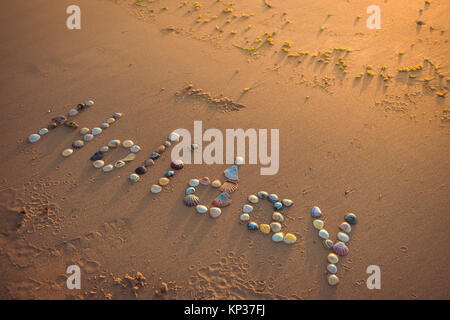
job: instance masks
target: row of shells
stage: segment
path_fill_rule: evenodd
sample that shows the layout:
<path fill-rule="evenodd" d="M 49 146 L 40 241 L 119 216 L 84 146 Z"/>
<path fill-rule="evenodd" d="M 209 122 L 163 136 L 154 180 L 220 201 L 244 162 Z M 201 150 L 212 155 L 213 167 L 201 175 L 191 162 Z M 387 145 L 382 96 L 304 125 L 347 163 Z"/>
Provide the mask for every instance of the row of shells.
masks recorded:
<path fill-rule="evenodd" d="M 31 134 L 28 138 L 29 142 L 34 143 L 40 140 L 42 136 L 46 135 L 49 131 L 64 125 L 65 126 L 76 129 L 80 126 L 76 122 L 67 120 L 69 117 L 73 117 L 77 115 L 81 111 L 85 109 L 94 105 L 94 100 L 89 100 L 84 103 L 81 103 L 76 106 L 76 108 L 71 108 L 66 116 L 57 116 L 51 119 L 51 121 L 48 126 L 39 130 L 38 133 Z"/>
<path fill-rule="evenodd" d="M 137 145 L 131 140 L 126 140 L 122 142 L 117 139 L 109 141 L 107 145 L 103 147 L 92 156 L 91 156 L 90 160 L 93 161 L 93 166 L 98 169 L 102 168 L 103 172 L 111 172 L 115 168 L 120 168 L 125 166 L 129 162 L 133 161 L 136 157 L 136 153 L 140 151 L 141 147 Z M 103 159 L 105 154 L 111 149 L 116 149 L 121 146 L 130 151 L 130 152 L 127 156 L 117 161 L 113 164 L 109 164 L 105 165 L 105 163 Z"/>
<path fill-rule="evenodd" d="M 330 238 L 328 231 L 324 228 L 325 224 L 322 219 L 322 213 L 320 207 L 314 206 L 311 211 L 311 215 L 313 219 L 313 227 L 318 230 L 318 235 L 322 240 L 323 246 L 327 249 L 334 251 L 328 254 L 327 258 L 328 262 L 327 269 L 328 274 L 327 278 L 329 285 L 334 286 L 338 284 L 340 280 L 337 274 L 338 270 L 337 265 L 339 261 L 339 256 L 344 256 L 348 255 L 349 251 L 347 244 L 350 240 L 350 236 L 349 235 L 352 230 L 352 225 L 357 224 L 357 216 L 353 213 L 349 213 L 345 215 L 344 220 L 346 220 L 339 225 L 340 233 L 339 231 L 336 238 L 340 241 L 333 242 Z"/>

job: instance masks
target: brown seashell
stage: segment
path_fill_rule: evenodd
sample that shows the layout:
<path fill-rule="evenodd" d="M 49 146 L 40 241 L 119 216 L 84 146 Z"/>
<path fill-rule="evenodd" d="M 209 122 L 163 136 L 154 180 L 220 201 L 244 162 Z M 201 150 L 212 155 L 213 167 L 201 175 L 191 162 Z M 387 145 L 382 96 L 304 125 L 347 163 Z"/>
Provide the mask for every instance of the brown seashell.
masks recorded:
<path fill-rule="evenodd" d="M 210 184 L 210 180 L 209 177 L 205 177 L 201 178 L 199 182 L 200 182 L 200 184 L 204 185 L 208 185 Z"/>
<path fill-rule="evenodd" d="M 186 206 L 190 207 L 197 206 L 200 202 L 200 198 L 193 194 L 189 194 L 184 197 L 183 202 Z"/>
<path fill-rule="evenodd" d="M 219 190 L 222 192 L 226 192 L 226 193 L 230 194 L 234 192 L 238 189 L 238 184 L 234 182 L 230 181 L 227 181 L 223 183 Z"/>
<path fill-rule="evenodd" d="M 166 150 L 166 147 L 163 145 L 161 145 L 157 148 L 156 152 L 161 154 L 162 153 Z"/>

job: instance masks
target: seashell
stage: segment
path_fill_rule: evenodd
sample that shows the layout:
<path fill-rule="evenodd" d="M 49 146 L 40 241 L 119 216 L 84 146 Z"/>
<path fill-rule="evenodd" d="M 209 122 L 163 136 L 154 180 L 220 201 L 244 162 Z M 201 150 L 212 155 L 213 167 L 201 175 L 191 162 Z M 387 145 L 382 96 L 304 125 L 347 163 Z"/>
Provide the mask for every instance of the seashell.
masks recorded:
<path fill-rule="evenodd" d="M 284 217 L 281 213 L 277 212 L 274 212 L 272 215 L 272 220 L 277 221 L 275 222 L 280 222 L 280 223 L 284 222 Z"/>
<path fill-rule="evenodd" d="M 209 214 L 212 218 L 216 218 L 220 216 L 221 214 L 221 209 L 216 207 L 212 207 L 211 209 L 210 207 Z"/>
<path fill-rule="evenodd" d="M 76 116 L 79 112 L 79 111 L 73 108 L 69 110 L 68 113 L 69 116 Z"/>
<path fill-rule="evenodd" d="M 340 224 L 339 227 L 340 229 L 346 233 L 350 233 L 351 231 L 351 227 L 349 223 L 345 222 L 344 222 Z"/>
<path fill-rule="evenodd" d="M 276 202 L 273 204 L 273 208 L 278 211 L 282 209 L 283 208 L 283 204 L 280 202 Z"/>
<path fill-rule="evenodd" d="M 249 222 L 247 226 L 249 230 L 255 231 L 259 230 L 259 227 L 257 223 L 255 222 Z"/>
<path fill-rule="evenodd" d="M 190 207 L 197 206 L 199 204 L 200 200 L 197 196 L 193 194 L 189 194 L 184 197 L 183 202 L 186 206 Z"/>
<path fill-rule="evenodd" d="M 154 161 L 151 159 L 147 159 L 144 164 L 146 167 L 150 167 L 154 165 Z"/>
<path fill-rule="evenodd" d="M 52 121 L 56 123 L 58 125 L 63 125 L 67 120 L 68 119 L 64 116 L 58 116 L 52 119 Z"/>
<path fill-rule="evenodd" d="M 139 166 L 141 167 L 137 167 L 135 170 L 135 173 L 139 175 L 143 175 L 143 174 L 147 173 L 147 168 L 144 166 Z"/>
<path fill-rule="evenodd" d="M 54 123 L 50 123 L 47 127 L 48 130 L 52 130 L 58 127 L 58 126 L 57 124 L 53 122 Z"/>
<path fill-rule="evenodd" d="M 169 171 L 166 172 L 165 176 L 169 178 L 174 176 L 174 171 L 169 170 Z"/>
<path fill-rule="evenodd" d="M 71 128 L 76 129 L 80 126 L 75 122 L 73 121 L 67 121 L 63 123 L 65 124 L 64 125 Z"/>
<path fill-rule="evenodd" d="M 97 160 L 93 162 L 93 166 L 96 168 L 100 168 L 104 166 L 104 161 L 102 160 Z"/>
<path fill-rule="evenodd" d="M 278 222 L 274 222 L 270 223 L 271 230 L 276 233 L 277 232 L 279 232 L 280 231 L 282 227 L 280 223 Z"/>
<path fill-rule="evenodd" d="M 64 157 L 68 157 L 68 156 L 72 155 L 73 151 L 72 149 L 68 148 L 69 149 L 65 149 L 62 153 L 63 158 Z"/>
<path fill-rule="evenodd" d="M 215 180 L 211 183 L 211 186 L 215 188 L 219 188 L 222 184 L 220 180 L 217 179 Z"/>
<path fill-rule="evenodd" d="M 284 240 L 284 233 L 282 232 L 277 232 L 272 235 L 272 240 L 275 242 L 280 242 Z"/>
<path fill-rule="evenodd" d="M 160 191 L 161 193 L 162 187 L 158 185 L 153 184 L 155 185 L 152 185 L 151 189 L 150 191 L 155 194 L 159 193 Z"/>
<path fill-rule="evenodd" d="M 134 144 L 135 143 L 131 140 L 125 140 L 122 144 L 123 147 L 128 148 L 132 147 Z"/>
<path fill-rule="evenodd" d="M 337 266 L 334 264 L 328 264 L 327 267 L 327 271 L 332 274 L 336 274 L 337 272 Z"/>
<path fill-rule="evenodd" d="M 186 190 L 185 194 L 188 195 L 190 194 L 194 194 L 196 190 L 195 189 L 194 187 L 188 187 Z"/>
<path fill-rule="evenodd" d="M 50 131 L 46 128 L 41 128 L 43 129 L 39 130 L 38 134 L 41 136 L 42 136 L 48 133 Z"/>
<path fill-rule="evenodd" d="M 224 172 L 225 177 L 231 180 L 236 181 L 238 180 L 238 167 L 235 165 L 234 165 L 229 168 L 227 168 Z"/>
<path fill-rule="evenodd" d="M 323 245 L 326 249 L 330 249 L 332 248 L 334 243 L 333 242 L 332 240 L 328 239 L 326 240 L 324 240 L 322 244 L 323 244 Z"/>
<path fill-rule="evenodd" d="M 261 191 L 257 193 L 257 195 L 260 199 L 264 199 L 268 197 L 270 195 L 265 191 Z"/>
<path fill-rule="evenodd" d="M 199 149 L 199 145 L 194 143 L 194 144 L 191 145 L 191 150 L 194 151 Z"/>
<path fill-rule="evenodd" d="M 121 160 L 117 160 L 119 161 L 116 161 L 114 165 L 116 168 L 120 168 L 125 166 L 126 164 L 127 163 Z"/>
<path fill-rule="evenodd" d="M 140 180 L 140 176 L 138 174 L 132 173 L 129 177 L 130 180 L 134 182 L 138 182 Z"/>
<path fill-rule="evenodd" d="M 165 151 L 166 147 L 164 145 L 160 145 L 157 149 L 156 152 L 161 154 L 162 153 Z"/>
<path fill-rule="evenodd" d="M 99 160 L 103 159 L 104 155 L 103 152 L 99 151 L 95 153 L 93 154 L 95 155 L 91 156 L 90 160 L 93 161 Z"/>
<path fill-rule="evenodd" d="M 329 263 L 333 264 L 337 264 L 339 261 L 339 259 L 337 255 L 333 253 L 329 253 L 331 254 L 328 254 L 327 259 Z"/>
<path fill-rule="evenodd" d="M 113 118 L 116 120 L 120 119 L 123 115 L 123 113 L 114 113 Z"/>
<path fill-rule="evenodd" d="M 159 184 L 162 186 L 168 185 L 170 183 L 170 179 L 169 179 L 166 177 L 161 177 L 159 180 Z"/>
<path fill-rule="evenodd" d="M 176 169 L 174 170 L 179 170 L 183 168 L 184 166 L 184 162 L 181 160 L 173 160 L 171 164 L 171 168 Z"/>
<path fill-rule="evenodd" d="M 38 142 L 36 141 L 40 140 L 41 136 L 38 134 L 31 134 L 28 139 L 30 139 L 28 140 L 32 143 Z"/>
<path fill-rule="evenodd" d="M 173 132 L 169 135 L 168 140 L 171 142 L 179 141 L 180 135 L 175 132 Z"/>
<path fill-rule="evenodd" d="M 84 142 L 81 140 L 77 140 L 72 143 L 72 147 L 75 149 L 79 149 L 83 147 L 84 146 Z"/>
<path fill-rule="evenodd" d="M 248 201 L 251 203 L 255 204 L 259 202 L 259 198 L 255 195 L 249 195 L 248 197 Z"/>
<path fill-rule="evenodd" d="M 350 239 L 348 235 L 346 233 L 342 232 L 338 232 L 337 237 L 340 240 L 345 243 L 347 243 Z"/>
<path fill-rule="evenodd" d="M 105 129 L 109 128 L 110 125 L 107 123 L 101 123 L 99 126 L 102 130 Z"/>
<path fill-rule="evenodd" d="M 189 181 L 189 185 L 192 187 L 197 187 L 200 183 L 198 179 L 192 179 Z"/>
<path fill-rule="evenodd" d="M 90 129 L 88 128 L 81 128 L 79 132 L 80 134 L 84 135 L 90 133 Z"/>
<path fill-rule="evenodd" d="M 93 100 L 89 100 L 85 102 L 85 104 L 88 108 L 89 107 L 94 105 L 94 101 Z"/>
<path fill-rule="evenodd" d="M 245 213 L 241 215 L 240 218 L 241 221 L 249 221 L 250 217 L 249 214 Z"/>
<path fill-rule="evenodd" d="M 104 153 L 108 151 L 109 151 L 109 147 L 108 146 L 104 146 L 102 147 L 101 147 L 99 151 L 103 152 Z"/>
<path fill-rule="evenodd" d="M 84 141 L 88 142 L 94 139 L 94 136 L 92 134 L 88 133 L 89 134 L 85 134 L 83 138 L 84 140 Z"/>
<path fill-rule="evenodd" d="M 357 218 L 355 214 L 353 213 L 348 213 L 347 215 L 346 213 L 344 220 L 350 224 L 352 225 L 357 223 Z"/>
<path fill-rule="evenodd" d="M 339 278 L 334 274 L 332 274 L 328 276 L 328 282 L 330 286 L 334 286 L 338 284 L 339 282 Z"/>
<path fill-rule="evenodd" d="M 227 192 L 225 193 L 231 194 L 237 190 L 238 189 L 238 185 L 236 182 L 230 181 L 226 181 L 225 183 L 220 186 L 219 190 L 222 192 Z"/>
<path fill-rule="evenodd" d="M 125 158 L 121 159 L 122 161 L 127 162 L 133 161 L 136 157 L 136 154 L 134 153 L 129 153 Z"/>
<path fill-rule="evenodd" d="M 118 119 L 114 117 L 112 117 L 107 119 L 104 121 L 108 124 L 112 124 Z"/>
<path fill-rule="evenodd" d="M 206 206 L 202 205 L 197 205 L 196 208 L 197 212 L 202 214 L 208 212 L 208 208 Z"/>
<path fill-rule="evenodd" d="M 204 185 L 208 185 L 210 184 L 210 180 L 209 177 L 205 177 L 201 178 L 199 182 L 200 182 L 200 184 Z"/>
<path fill-rule="evenodd" d="M 290 233 L 286 233 L 285 237 L 283 241 L 284 241 L 284 243 L 288 244 L 292 244 L 296 242 L 297 240 L 296 236 L 294 234 Z"/>
<path fill-rule="evenodd" d="M 245 204 L 243 207 L 242 211 L 244 212 L 242 213 L 251 213 L 253 211 L 253 207 L 251 205 Z"/>
<path fill-rule="evenodd" d="M 225 207 L 231 204 L 232 202 L 232 201 L 230 197 L 227 193 L 222 193 L 218 195 L 217 198 L 212 201 L 212 205 L 220 208 Z"/>
<path fill-rule="evenodd" d="M 338 241 L 332 248 L 334 253 L 338 254 L 340 256 L 345 256 L 349 253 L 349 249 L 346 245 L 345 243 Z"/>
<path fill-rule="evenodd" d="M 171 142 L 166 140 L 163 144 L 166 148 L 167 148 L 171 147 Z"/>
<path fill-rule="evenodd" d="M 281 201 L 284 206 L 289 207 L 293 205 L 294 203 L 292 200 L 288 199 L 284 199 Z"/>
<path fill-rule="evenodd" d="M 235 160 L 235 164 L 238 166 L 243 165 L 245 163 L 245 159 L 243 157 L 239 156 L 237 156 Z"/>
<path fill-rule="evenodd" d="M 265 234 L 269 234 L 271 231 L 271 229 L 269 225 L 267 224 L 261 224 L 259 229 L 260 229 L 261 232 Z"/>
<path fill-rule="evenodd" d="M 313 222 L 313 226 L 318 230 L 320 230 L 324 227 L 324 223 L 323 221 L 319 219 L 315 219 Z"/>
<path fill-rule="evenodd" d="M 86 109 L 86 105 L 83 103 L 79 103 L 81 104 L 78 104 L 76 108 L 77 108 L 78 111 L 80 111 L 84 109 L 85 107 Z"/>
<path fill-rule="evenodd" d="M 105 166 L 104 165 L 103 170 L 105 172 L 109 172 L 113 170 L 114 166 L 111 164 L 109 164 Z"/>
<path fill-rule="evenodd" d="M 325 240 L 327 240 L 329 238 L 329 234 L 325 229 L 321 229 L 320 231 L 319 229 L 319 237 Z"/>
<path fill-rule="evenodd" d="M 275 194 L 272 194 L 268 195 L 267 199 L 268 197 L 268 201 L 269 200 L 274 203 L 279 201 L 279 197 Z"/>
<path fill-rule="evenodd" d="M 311 211 L 311 216 L 314 218 L 319 218 L 321 215 L 322 214 L 320 208 L 316 206 L 314 206 Z"/>
<path fill-rule="evenodd" d="M 112 148 L 116 148 L 120 146 L 121 145 L 121 141 L 116 139 L 117 140 L 113 140 L 109 141 L 107 145 L 108 145 L 108 147 Z"/>

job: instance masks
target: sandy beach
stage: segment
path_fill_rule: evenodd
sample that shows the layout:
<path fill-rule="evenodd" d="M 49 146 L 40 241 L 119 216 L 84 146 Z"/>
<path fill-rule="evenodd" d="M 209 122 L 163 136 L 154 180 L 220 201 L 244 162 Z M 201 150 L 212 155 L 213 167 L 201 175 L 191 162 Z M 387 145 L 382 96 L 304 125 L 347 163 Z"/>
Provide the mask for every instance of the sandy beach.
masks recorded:
<path fill-rule="evenodd" d="M 450 114 L 447 93 L 450 83 L 449 49 L 450 3 L 440 0 L 331 1 L 255 0 L 233 3 L 229 1 L 119 0 L 18 0 L 1 2 L 0 94 L 2 101 L 0 152 L 0 299 L 450 299 L 450 244 L 448 240 L 450 197 Z M 194 121 L 202 121 L 203 130 L 215 128 L 225 133 L 227 129 L 279 129 L 279 171 L 273 175 L 260 175 L 261 163 L 239 166 L 239 189 L 232 194 L 232 202 L 216 220 L 182 204 L 190 178 L 224 179 L 223 173 L 231 164 L 186 164 L 157 195 L 149 191 L 170 168 L 170 151 L 166 151 L 136 184 L 127 178 L 178 128 L 194 131 Z M 294 201 L 294 206 L 282 210 L 285 217 L 283 228 L 297 236 L 296 244 L 274 243 L 270 235 L 250 231 L 240 217 L 248 196 L 263 190 Z M 327 253 L 312 223 L 311 208 L 319 205 L 327 229 L 333 242 L 346 213 L 353 212 L 359 217 L 350 234 L 349 253 L 338 262 L 339 285 L 331 287 L 327 281 Z M 62 125 L 31 144 L 27 137 L 47 126 L 51 119 L 90 99 L 96 103 L 73 118 L 81 127 L 94 128 L 118 111 L 124 116 L 66 159 L 60 154 L 82 135 L 76 130 Z M 111 139 L 132 140 L 142 148 L 131 163 L 107 173 L 93 167 L 90 157 Z M 266 200 L 253 205 L 252 217 L 259 223 L 270 223 L 273 210 Z M 66 7 L 76 4 L 81 10 L 81 30 L 68 30 Z M 68 290 L 66 268 L 72 264 L 81 268 L 81 289 Z M 381 289 L 367 289 L 367 267 L 373 265 L 381 267 Z M 381 11 L 381 29 L 369 29 L 366 24 L 369 5 L 378 5 Z M 208 205 L 218 192 L 207 186 L 198 192 L 203 202 Z M 104 156 L 110 164 L 129 153 L 121 148 Z"/>

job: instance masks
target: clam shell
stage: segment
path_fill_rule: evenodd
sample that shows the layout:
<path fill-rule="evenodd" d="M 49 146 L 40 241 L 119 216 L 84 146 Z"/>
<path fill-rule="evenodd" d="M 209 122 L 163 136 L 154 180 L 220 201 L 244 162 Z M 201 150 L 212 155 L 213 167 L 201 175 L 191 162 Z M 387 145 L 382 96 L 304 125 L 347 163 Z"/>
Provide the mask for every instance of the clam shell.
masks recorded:
<path fill-rule="evenodd" d="M 346 245 L 345 243 L 338 241 L 332 248 L 334 253 L 338 254 L 340 256 L 345 256 L 349 253 L 349 249 Z"/>
<path fill-rule="evenodd" d="M 93 100 L 89 100 L 85 102 L 85 104 L 88 108 L 89 107 L 94 105 L 94 101 Z"/>
<path fill-rule="evenodd" d="M 329 237 L 329 233 L 324 229 L 319 230 L 319 234 L 318 232 L 319 237 L 325 240 L 327 240 Z"/>
<path fill-rule="evenodd" d="M 174 171 L 170 170 L 166 172 L 165 176 L 169 178 L 174 176 Z"/>
<path fill-rule="evenodd" d="M 159 184 L 162 186 L 168 185 L 170 182 L 170 180 L 166 177 L 161 177 L 159 180 Z"/>
<path fill-rule="evenodd" d="M 160 191 L 161 193 L 162 187 L 158 185 L 153 184 L 155 185 L 152 185 L 151 189 L 150 191 L 155 194 L 159 193 Z"/>
<path fill-rule="evenodd" d="M 121 145 L 121 141 L 116 139 L 114 140 L 109 141 L 107 145 L 108 145 L 108 147 L 112 148 L 116 148 L 120 146 Z"/>
<path fill-rule="evenodd" d="M 241 215 L 240 218 L 241 221 L 249 221 L 250 219 L 250 218 L 249 214 L 245 213 Z"/>
<path fill-rule="evenodd" d="M 330 286 L 334 286 L 338 284 L 339 282 L 339 278 L 334 274 L 332 274 L 328 276 L 328 282 Z"/>
<path fill-rule="evenodd" d="M 94 135 L 93 135 L 89 133 L 88 133 L 86 134 L 85 134 L 83 138 L 84 140 L 84 141 L 88 142 L 93 140 L 94 139 Z"/>
<path fill-rule="evenodd" d="M 134 144 L 135 143 L 131 140 L 125 140 L 122 144 L 123 147 L 128 148 L 132 147 Z"/>
<path fill-rule="evenodd" d="M 100 168 L 104 166 L 104 161 L 102 160 L 97 160 L 93 162 L 93 166 L 96 168 Z"/>
<path fill-rule="evenodd" d="M 141 149 L 141 147 L 137 145 L 133 145 L 130 149 L 130 150 L 132 153 L 136 153 L 140 151 Z"/>
<path fill-rule="evenodd" d="M 339 229 L 340 229 L 346 233 L 350 233 L 351 231 L 351 227 L 349 223 L 345 222 L 344 222 L 339 225 Z"/>
<path fill-rule="evenodd" d="M 202 205 L 197 205 L 196 208 L 197 212 L 202 214 L 208 212 L 208 208 L 206 206 Z"/>
<path fill-rule="evenodd" d="M 346 243 L 350 240 L 349 236 L 345 233 L 344 232 L 340 232 L 337 234 L 337 238 L 343 242 Z"/>
<path fill-rule="evenodd" d="M 274 203 L 279 201 L 279 199 L 278 195 L 274 194 L 271 194 L 267 196 L 268 200 Z"/>
<path fill-rule="evenodd" d="M 255 222 L 249 222 L 247 226 L 249 230 L 255 231 L 259 230 L 259 227 L 257 223 Z"/>
<path fill-rule="evenodd" d="M 79 112 L 79 111 L 73 108 L 69 110 L 68 113 L 69 116 L 76 116 Z"/>
<path fill-rule="evenodd" d="M 238 184 L 234 182 L 230 181 L 226 181 L 225 183 L 220 186 L 219 190 L 222 192 L 227 192 L 225 193 L 231 194 L 237 190 L 238 188 Z"/>
<path fill-rule="evenodd" d="M 242 211 L 244 212 L 242 213 L 251 213 L 253 211 L 253 207 L 251 205 L 245 204 L 243 207 Z"/>
<path fill-rule="evenodd" d="M 94 127 L 92 130 L 92 135 L 96 136 L 102 133 L 102 129 L 97 127 Z"/>
<path fill-rule="evenodd" d="M 216 207 L 212 207 L 211 209 L 210 207 L 209 214 L 212 218 L 216 218 L 220 216 L 221 214 L 221 209 Z"/>
<path fill-rule="evenodd" d="M 193 194 L 194 194 L 196 190 L 195 189 L 194 187 L 188 187 L 185 192 L 186 195 Z"/>
<path fill-rule="evenodd" d="M 121 160 L 117 160 L 119 161 L 116 161 L 114 165 L 116 168 L 120 168 L 125 166 L 126 164 L 127 163 Z"/>
<path fill-rule="evenodd" d="M 93 154 L 95 155 L 91 156 L 90 160 L 93 161 L 99 160 L 103 159 L 104 155 L 103 152 L 99 151 L 95 153 Z"/>
<path fill-rule="evenodd" d="M 139 166 L 141 167 L 137 167 L 135 170 L 135 173 L 139 175 L 143 175 L 143 174 L 147 173 L 147 168 L 144 166 Z"/>
<path fill-rule="evenodd" d="M 255 195 L 249 195 L 248 197 L 248 201 L 251 203 L 255 204 L 259 202 L 259 198 Z"/>
<path fill-rule="evenodd" d="M 272 220 L 277 221 L 275 222 L 280 222 L 280 223 L 284 222 L 284 217 L 281 213 L 277 212 L 274 212 L 272 215 Z"/>
<path fill-rule="evenodd" d="M 122 161 L 127 162 L 133 161 L 136 157 L 136 154 L 134 153 L 129 153 L 125 158 L 121 159 Z"/>
<path fill-rule="evenodd" d="M 292 200 L 288 199 L 284 199 L 281 201 L 284 206 L 289 207 L 293 205 L 294 203 Z"/>
<path fill-rule="evenodd" d="M 162 153 L 165 151 L 166 147 L 164 145 L 160 145 L 157 149 L 156 152 L 161 154 Z"/>
<path fill-rule="evenodd" d="M 50 131 L 46 128 L 41 128 L 43 129 L 39 130 L 38 134 L 41 136 L 42 136 L 48 133 Z"/>
<path fill-rule="evenodd" d="M 231 204 L 232 202 L 232 201 L 230 197 L 227 193 L 222 193 L 218 195 L 217 198 L 212 201 L 212 205 L 220 208 L 225 207 Z"/>
<path fill-rule="evenodd" d="M 273 222 L 271 223 L 270 224 L 271 230 L 276 233 L 276 232 L 280 232 L 282 227 L 280 223 L 278 222 Z"/>
<path fill-rule="evenodd" d="M 321 215 L 322 214 L 320 208 L 316 206 L 314 206 L 311 211 L 311 216 L 314 218 L 319 218 Z"/>
<path fill-rule="evenodd" d="M 79 149 L 83 147 L 84 146 L 84 142 L 81 140 L 77 140 L 72 143 L 72 147 L 75 149 Z"/>
<path fill-rule="evenodd" d="M 273 205 L 274 210 L 278 211 L 282 209 L 283 208 L 283 204 L 280 202 L 275 202 Z"/>
<path fill-rule="evenodd" d="M 284 233 L 282 232 L 277 232 L 272 235 L 272 240 L 275 242 L 280 242 L 284 240 Z"/>
<path fill-rule="evenodd" d="M 221 181 L 216 179 L 217 180 L 214 180 L 211 184 L 211 186 L 215 188 L 219 188 L 222 184 Z"/>
<path fill-rule="evenodd" d="M 109 151 L 109 147 L 108 146 L 104 146 L 102 147 L 101 147 L 99 151 L 103 152 L 104 153 L 108 151 Z"/>
<path fill-rule="evenodd" d="M 336 274 L 337 272 L 337 266 L 334 264 L 328 264 L 327 267 L 327 271 L 332 274 Z"/>
<path fill-rule="evenodd" d="M 130 180 L 134 182 L 138 182 L 140 180 L 140 176 L 138 174 L 132 173 L 129 177 Z"/>
<path fill-rule="evenodd" d="M 113 124 L 118 118 L 114 117 L 112 117 L 105 120 L 105 122 L 109 124 Z"/>
<path fill-rule="evenodd" d="M 257 194 L 257 195 L 260 199 L 264 199 L 268 197 L 269 196 L 268 192 L 264 191 L 259 191 Z"/>
<path fill-rule="evenodd" d="M 332 248 L 334 243 L 333 242 L 332 240 L 328 239 L 326 241 L 325 239 L 322 243 L 323 245 L 326 249 L 330 249 Z"/>
<path fill-rule="evenodd" d="M 144 165 L 147 167 L 150 167 L 154 165 L 154 160 L 150 159 L 148 159 L 146 160 Z"/>
<path fill-rule="evenodd" d="M 38 141 L 39 139 L 40 141 L 41 136 L 38 134 L 31 134 L 28 139 L 31 143 L 34 143 Z"/>
<path fill-rule="evenodd" d="M 105 129 L 109 128 L 110 125 L 107 123 L 101 123 L 99 126 L 102 130 Z"/>
<path fill-rule="evenodd" d="M 297 240 L 297 238 L 294 234 L 290 233 L 286 233 L 285 237 L 283 241 L 284 241 L 284 243 L 288 244 L 292 244 L 296 242 Z"/>
<path fill-rule="evenodd" d="M 184 162 L 181 160 L 173 160 L 171 164 L 171 168 L 176 169 L 174 170 L 179 170 L 183 168 L 184 166 Z"/>
<path fill-rule="evenodd" d="M 229 168 L 227 168 L 224 172 L 224 174 L 226 178 L 231 180 L 236 181 L 238 180 L 238 167 L 235 165 L 234 165 Z"/>
<path fill-rule="evenodd" d="M 235 164 L 239 166 L 244 164 L 245 163 L 245 159 L 243 157 L 239 156 L 237 156 L 235 160 Z"/>
<path fill-rule="evenodd" d="M 179 141 L 180 135 L 178 133 L 174 132 L 173 132 L 169 135 L 168 140 L 171 142 Z"/>
<path fill-rule="evenodd" d="M 68 157 L 68 156 L 72 155 L 73 151 L 72 149 L 68 148 L 69 149 L 65 149 L 62 153 L 63 158 L 64 157 Z"/>
<path fill-rule="evenodd" d="M 261 224 L 259 229 L 260 229 L 261 232 L 265 234 L 269 234 L 271 231 L 270 225 L 266 224 Z"/>
<path fill-rule="evenodd" d="M 357 218 L 355 214 L 353 213 L 348 213 L 347 215 L 346 213 L 344 220 L 350 224 L 352 225 L 357 223 Z"/>
<path fill-rule="evenodd" d="M 106 172 L 111 172 L 113 170 L 114 166 L 111 164 L 107 164 L 109 165 L 105 165 L 103 168 L 103 171 Z"/>
<path fill-rule="evenodd" d="M 186 206 L 190 207 L 197 206 L 199 204 L 200 200 L 197 196 L 193 194 L 189 194 L 184 197 L 183 202 Z"/>
<path fill-rule="evenodd" d="M 334 264 L 338 263 L 339 261 L 339 259 L 337 255 L 333 253 L 329 253 L 331 254 L 328 254 L 327 259 L 329 263 Z"/>
<path fill-rule="evenodd" d="M 90 129 L 88 128 L 81 128 L 79 132 L 80 134 L 84 135 L 90 133 Z"/>
<path fill-rule="evenodd" d="M 197 187 L 200 183 L 198 179 L 192 179 L 189 181 L 189 185 L 192 187 Z"/>
<path fill-rule="evenodd" d="M 123 113 L 114 113 L 113 118 L 116 120 L 120 119 L 123 115 Z"/>
<path fill-rule="evenodd" d="M 313 222 L 313 226 L 318 230 L 320 230 L 324 227 L 324 223 L 323 221 L 319 219 L 315 219 Z"/>
<path fill-rule="evenodd" d="M 210 180 L 209 177 L 204 177 L 200 179 L 199 183 L 203 185 L 208 185 L 210 184 Z"/>

